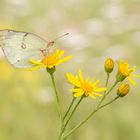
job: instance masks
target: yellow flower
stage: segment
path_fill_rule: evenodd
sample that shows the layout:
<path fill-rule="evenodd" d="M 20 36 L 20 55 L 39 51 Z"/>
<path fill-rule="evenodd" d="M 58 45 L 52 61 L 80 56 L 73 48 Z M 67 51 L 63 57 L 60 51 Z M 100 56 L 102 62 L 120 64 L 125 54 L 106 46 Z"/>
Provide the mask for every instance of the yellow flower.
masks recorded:
<path fill-rule="evenodd" d="M 108 73 L 111 73 L 113 71 L 114 67 L 114 60 L 112 58 L 108 58 L 107 60 L 106 58 L 104 69 L 105 67 L 105 71 Z"/>
<path fill-rule="evenodd" d="M 100 81 L 98 80 L 94 82 L 90 81 L 89 80 L 88 78 L 86 79 L 83 78 L 82 72 L 80 69 L 78 72 L 78 75 L 74 76 L 73 74 L 69 73 L 66 74 L 66 78 L 67 77 L 69 82 L 73 85 L 74 85 L 74 87 L 71 91 L 73 92 L 74 97 L 78 97 L 83 96 L 87 97 L 88 96 L 92 97 L 94 100 L 96 97 L 97 96 L 101 96 L 103 95 L 99 92 L 102 92 L 106 90 L 106 88 L 100 88 L 99 85 Z"/>
<path fill-rule="evenodd" d="M 132 78 L 130 77 L 139 77 L 140 79 L 140 76 L 132 73 L 135 72 L 136 66 L 130 68 L 130 66 L 128 62 L 123 61 L 119 61 L 119 65 L 118 72 L 116 77 L 118 82 L 121 82 L 126 78 L 129 80 L 131 84 L 135 86 L 136 84 Z"/>
<path fill-rule="evenodd" d="M 35 60 L 29 60 L 34 66 L 34 67 L 30 69 L 32 70 L 36 70 L 42 68 L 50 68 L 48 69 L 54 68 L 54 67 L 63 63 L 67 61 L 73 57 L 71 55 L 63 58 L 62 57 L 64 53 L 64 50 L 60 50 L 62 51 L 58 50 L 54 51 L 56 52 L 47 55 L 43 57 L 41 61 L 40 62 Z"/>
<path fill-rule="evenodd" d="M 117 94 L 119 97 L 123 97 L 127 95 L 129 93 L 130 89 L 130 88 L 129 84 L 123 83 L 118 89 Z"/>

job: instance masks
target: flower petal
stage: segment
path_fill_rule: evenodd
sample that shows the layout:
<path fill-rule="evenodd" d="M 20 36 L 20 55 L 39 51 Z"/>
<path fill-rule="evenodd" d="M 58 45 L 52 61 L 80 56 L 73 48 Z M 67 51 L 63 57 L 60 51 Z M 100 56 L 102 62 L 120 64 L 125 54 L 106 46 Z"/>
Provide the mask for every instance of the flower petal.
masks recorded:
<path fill-rule="evenodd" d="M 59 51 L 58 56 L 60 58 L 63 56 L 64 52 L 64 50 L 60 50 L 62 51 Z"/>
<path fill-rule="evenodd" d="M 39 65 L 43 63 L 37 61 L 33 59 L 32 59 L 28 61 L 32 64 Z"/>
<path fill-rule="evenodd" d="M 80 92 L 74 93 L 74 97 L 79 97 L 83 95 L 85 93 L 82 91 Z"/>
<path fill-rule="evenodd" d="M 83 92 L 82 89 L 78 88 L 73 88 L 75 89 L 71 89 L 71 92 L 75 92 L 73 93 L 78 92 Z"/>
<path fill-rule="evenodd" d="M 136 86 L 136 84 L 134 80 L 129 77 L 127 77 L 130 82 L 133 86 Z"/>
<path fill-rule="evenodd" d="M 77 78 L 78 77 L 76 77 L 72 74 L 71 73 L 67 73 L 66 76 L 67 77 L 69 82 L 75 86 L 78 87 L 80 86 L 80 82 L 79 81 Z"/>
<path fill-rule="evenodd" d="M 82 73 L 83 72 L 79 69 L 78 73 L 79 79 L 82 83 L 84 80 Z"/>
<path fill-rule="evenodd" d="M 96 80 L 92 85 L 94 88 L 99 82 L 100 84 L 100 80 Z"/>
<path fill-rule="evenodd" d="M 59 60 L 55 65 L 58 65 L 63 63 L 71 59 L 72 57 L 72 55 L 68 55 L 70 56 L 64 57 L 64 58 Z"/>
<path fill-rule="evenodd" d="M 102 97 L 100 96 L 103 96 L 103 94 L 98 93 L 94 92 L 94 95 Z"/>
<path fill-rule="evenodd" d="M 131 74 L 131 76 L 138 78 L 140 78 L 140 75 L 135 74 Z"/>
<path fill-rule="evenodd" d="M 95 89 L 95 92 L 102 92 L 107 90 L 107 88 L 99 88 Z"/>

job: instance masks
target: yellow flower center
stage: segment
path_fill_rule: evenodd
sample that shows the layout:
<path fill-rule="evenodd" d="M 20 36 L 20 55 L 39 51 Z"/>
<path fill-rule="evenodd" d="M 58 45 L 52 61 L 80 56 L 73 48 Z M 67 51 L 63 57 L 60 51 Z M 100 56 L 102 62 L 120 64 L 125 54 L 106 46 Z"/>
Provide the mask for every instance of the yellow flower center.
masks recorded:
<path fill-rule="evenodd" d="M 45 57 L 44 57 L 41 62 L 45 65 L 53 65 L 57 63 L 58 62 L 58 58 L 54 55 L 49 55 Z"/>
<path fill-rule="evenodd" d="M 81 89 L 86 93 L 84 94 L 88 93 L 93 92 L 93 88 L 92 85 L 85 81 L 81 83 Z"/>

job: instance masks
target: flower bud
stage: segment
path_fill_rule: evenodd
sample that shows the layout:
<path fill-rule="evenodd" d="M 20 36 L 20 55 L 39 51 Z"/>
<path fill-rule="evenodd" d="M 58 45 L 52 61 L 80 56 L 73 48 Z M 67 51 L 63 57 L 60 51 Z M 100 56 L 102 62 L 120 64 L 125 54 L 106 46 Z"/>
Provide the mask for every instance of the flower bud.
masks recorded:
<path fill-rule="evenodd" d="M 119 97 L 123 97 L 129 93 L 130 89 L 130 88 L 129 84 L 123 83 L 118 89 L 117 94 Z"/>
<path fill-rule="evenodd" d="M 105 63 L 104 67 L 106 72 L 109 73 L 111 73 L 113 71 L 114 67 L 114 60 L 112 58 L 108 58 L 105 62 Z"/>

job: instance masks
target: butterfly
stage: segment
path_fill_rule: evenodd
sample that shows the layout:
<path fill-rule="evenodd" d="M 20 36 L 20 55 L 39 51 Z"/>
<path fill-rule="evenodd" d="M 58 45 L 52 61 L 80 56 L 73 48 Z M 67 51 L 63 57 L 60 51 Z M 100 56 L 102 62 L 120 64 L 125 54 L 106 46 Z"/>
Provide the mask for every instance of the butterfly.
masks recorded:
<path fill-rule="evenodd" d="M 53 41 L 47 42 L 49 41 L 47 41 L 41 37 L 35 34 L 27 32 L 13 30 L 5 29 L 4 30 L 0 30 L 0 49 L 1 47 L 3 51 L 10 64 L 11 64 L 15 67 L 20 68 L 29 68 L 33 66 L 34 65 L 29 62 L 30 59 L 41 60 L 43 55 L 47 55 L 48 50 L 54 45 L 56 39 L 60 38 L 61 36 L 57 38 Z M 64 36 L 68 34 L 69 33 L 67 33 L 63 35 Z"/>

